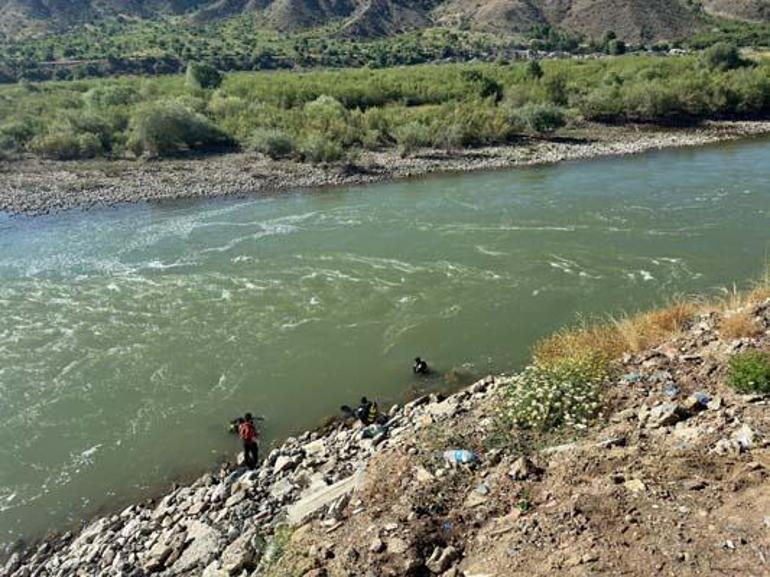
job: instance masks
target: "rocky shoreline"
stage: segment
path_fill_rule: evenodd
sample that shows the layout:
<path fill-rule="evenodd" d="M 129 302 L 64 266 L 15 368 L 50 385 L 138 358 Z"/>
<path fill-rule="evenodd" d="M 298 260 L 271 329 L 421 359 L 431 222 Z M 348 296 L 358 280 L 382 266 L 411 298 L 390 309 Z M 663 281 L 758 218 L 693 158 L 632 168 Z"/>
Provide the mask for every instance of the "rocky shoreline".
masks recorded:
<path fill-rule="evenodd" d="M 75 208 L 89 208 L 139 202 L 271 194 L 302 189 L 358 185 L 451 172 L 465 172 L 527 166 L 593 158 L 636 154 L 658 149 L 695 146 L 770 134 L 770 122 L 742 122 L 721 121 L 705 123 L 695 128 L 666 129 L 634 126 L 612 127 L 593 125 L 573 128 L 554 138 L 538 140 L 526 139 L 510 146 L 473 149 L 460 151 L 424 150 L 403 158 L 395 150 L 362 152 L 355 162 L 344 165 L 307 165 L 290 162 L 274 162 L 255 154 L 241 153 L 152 161 L 102 160 L 67 162 L 42 160 L 29 158 L 0 161 L 0 212 L 15 215 L 38 215 Z"/>
<path fill-rule="evenodd" d="M 79 533 L 50 538 L 35 549 L 14 554 L 0 573 L 11 577 L 118 576 L 290 577 L 438 575 L 449 577 L 528 575 L 705 575 L 721 566 L 726 574 L 765 575 L 770 557 L 770 430 L 770 397 L 738 394 L 724 384 L 726 362 L 737 352 L 770 348 L 770 298 L 735 311 L 694 313 L 684 331 L 651 348 L 626 355 L 616 363 L 606 388 L 608 413 L 598 424 L 571 436 L 544 437 L 535 444 L 500 428 L 495 418 L 510 376 L 488 377 L 448 397 L 429 395 L 390 409 L 384 429 L 340 423 L 323 432 L 306 432 L 271 451 L 257 471 L 226 466 L 162 497 L 93 521 Z M 749 336 L 726 336 L 725 325 L 740 313 Z M 472 449 L 478 460 L 470 466 L 454 466 L 456 449 Z"/>
<path fill-rule="evenodd" d="M 385 426 L 364 427 L 359 424 L 339 423 L 327 432 L 309 431 L 287 440 L 268 454 L 257 470 L 225 464 L 217 474 L 206 473 L 190 485 L 176 488 L 161 498 L 130 506 L 118 513 L 96 519 L 77 534 L 70 532 L 46 540 L 25 554 L 15 552 L 0 571 L 0 575 L 17 577 L 86 575 L 121 576 L 239 575 L 247 569 L 260 573 L 270 563 L 276 530 L 282 526 L 296 527 L 321 514 L 331 519 L 350 503 L 350 493 L 360 484 L 368 462 L 376 452 L 401 444 L 416 428 L 430 420 L 450 417 L 487 397 L 501 380 L 488 377 L 446 398 L 432 394 L 389 409 Z"/>

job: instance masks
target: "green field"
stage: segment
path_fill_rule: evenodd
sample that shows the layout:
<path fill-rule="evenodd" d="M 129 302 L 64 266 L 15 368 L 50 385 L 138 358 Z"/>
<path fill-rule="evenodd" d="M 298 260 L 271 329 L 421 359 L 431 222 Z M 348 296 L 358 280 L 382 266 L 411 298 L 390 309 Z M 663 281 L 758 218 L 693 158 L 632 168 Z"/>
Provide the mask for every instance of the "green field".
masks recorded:
<path fill-rule="evenodd" d="M 0 87 L 0 150 L 5 157 L 26 153 L 62 159 L 100 156 L 161 155 L 192 149 L 219 150 L 252 149 L 274 157 L 318 162 L 343 160 L 361 149 L 399 148 L 404 154 L 421 147 L 462 148 L 512 142 L 523 134 L 545 134 L 575 122 L 682 124 L 721 118 L 762 118 L 770 114 L 770 60 L 747 61 L 725 45 L 702 54 L 682 57 L 632 56 L 587 60 L 556 60 L 539 63 L 426 65 L 380 69 L 368 68 L 298 72 L 227 73 L 222 80 L 175 75 L 146 78 L 103 79 L 69 82 L 24 83 Z"/>

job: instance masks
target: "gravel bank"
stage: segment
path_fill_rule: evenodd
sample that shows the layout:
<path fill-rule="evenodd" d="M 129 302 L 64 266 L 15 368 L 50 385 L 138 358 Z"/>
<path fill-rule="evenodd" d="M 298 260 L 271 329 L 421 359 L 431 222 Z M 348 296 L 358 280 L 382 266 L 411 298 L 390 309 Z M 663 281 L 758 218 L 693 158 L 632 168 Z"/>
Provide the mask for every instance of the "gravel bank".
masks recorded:
<path fill-rule="evenodd" d="M 524 140 L 512 146 L 483 148 L 454 152 L 427 149 L 403 159 L 394 151 L 363 152 L 352 166 L 319 166 L 266 160 L 258 155 L 246 153 L 156 161 L 104 160 L 65 162 L 30 159 L 0 161 L 0 211 L 12 214 L 40 215 L 61 210 L 158 200 L 268 194 L 291 190 L 363 184 L 416 177 L 445 172 L 464 172 L 526 166 L 600 157 L 635 154 L 658 149 L 701 145 L 766 134 L 770 134 L 770 122 L 710 122 L 696 128 L 669 130 L 632 127 L 608 127 L 590 126 L 566 132 L 562 137 L 548 140 Z"/>

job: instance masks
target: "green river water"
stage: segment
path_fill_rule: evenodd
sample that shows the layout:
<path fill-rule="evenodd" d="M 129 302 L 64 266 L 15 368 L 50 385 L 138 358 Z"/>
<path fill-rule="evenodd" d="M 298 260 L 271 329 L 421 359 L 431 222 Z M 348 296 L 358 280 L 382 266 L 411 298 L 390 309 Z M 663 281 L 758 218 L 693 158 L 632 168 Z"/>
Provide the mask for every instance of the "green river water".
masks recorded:
<path fill-rule="evenodd" d="M 410 374 L 411 358 L 422 354 L 437 370 L 477 375 L 520 368 L 534 340 L 582 315 L 648 308 L 674 295 L 706 291 L 758 276 L 766 260 L 770 239 L 770 142 L 763 140 L 631 157 L 471 175 L 457 175 L 366 187 L 245 199 L 147 204 L 37 218 L 0 218 L 0 544 L 67 527 L 96 512 L 132 501 L 235 455 L 238 443 L 225 432 L 226 421 L 247 409 L 264 416 L 265 443 L 305 429 L 364 394 L 386 403 L 445 386 L 444 381 L 416 382 Z"/>

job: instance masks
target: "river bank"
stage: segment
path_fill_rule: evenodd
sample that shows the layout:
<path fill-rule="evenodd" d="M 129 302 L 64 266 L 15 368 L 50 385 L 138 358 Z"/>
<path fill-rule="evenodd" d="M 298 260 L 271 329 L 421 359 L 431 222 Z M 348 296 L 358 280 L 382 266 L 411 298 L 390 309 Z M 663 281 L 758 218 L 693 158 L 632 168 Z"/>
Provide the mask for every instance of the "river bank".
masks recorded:
<path fill-rule="evenodd" d="M 612 363 L 612 377 L 604 384 L 606 411 L 587 429 L 535 435 L 506 429 L 497 417 L 515 376 L 488 377 L 446 398 L 433 394 L 390 409 L 385 430 L 369 430 L 345 423 L 292 438 L 268 454 L 258 472 L 224 466 L 218 474 L 206 474 L 191 485 L 174 488 L 160 500 L 138 504 L 92 522 L 82 532 L 51 538 L 32 551 L 14 554 L 0 574 L 16 577 L 66 575 L 261 576 L 298 575 L 309 577 L 356 575 L 363 565 L 371 575 L 484 575 L 609 574 L 648 575 L 652 566 L 658 574 L 706 575 L 718 567 L 733 574 L 762 574 L 770 554 L 766 511 L 769 503 L 770 445 L 765 425 L 770 414 L 770 398 L 737 393 L 726 384 L 726 365 L 737 353 L 770 347 L 770 301 L 766 288 L 746 298 L 716 306 L 680 307 L 639 317 L 625 328 L 640 331 L 658 327 L 657 340 L 628 339 L 640 345 Z M 472 467 L 454 467 L 444 451 L 469 448 L 479 457 Z"/>
<path fill-rule="evenodd" d="M 708 122 L 694 128 L 615 127 L 592 125 L 567 130 L 552 138 L 525 140 L 510 146 L 481 148 L 458 151 L 423 150 L 403 158 L 396 150 L 362 151 L 354 162 L 344 165 L 317 165 L 271 161 L 255 154 L 241 153 L 151 161 L 103 160 L 61 162 L 27 158 L 0 161 L 0 211 L 10 214 L 38 215 L 63 210 L 139 202 L 270 194 L 293 190 L 356 185 L 419 177 L 448 172 L 468 172 L 555 163 L 564 161 L 636 154 L 658 149 L 696 146 L 770 134 L 770 122 Z"/>

